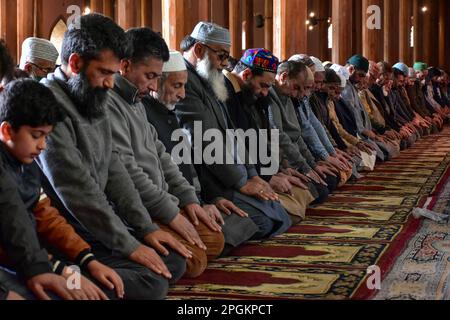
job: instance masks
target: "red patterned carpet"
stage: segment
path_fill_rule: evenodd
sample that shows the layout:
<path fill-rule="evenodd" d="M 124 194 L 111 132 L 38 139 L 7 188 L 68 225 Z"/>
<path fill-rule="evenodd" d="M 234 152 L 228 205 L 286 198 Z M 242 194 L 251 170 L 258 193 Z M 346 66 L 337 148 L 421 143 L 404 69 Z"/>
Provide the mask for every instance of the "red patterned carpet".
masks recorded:
<path fill-rule="evenodd" d="M 254 242 L 235 250 L 231 256 L 214 262 L 200 278 L 193 280 L 183 280 L 171 290 L 170 299 L 370 299 L 375 293 L 366 287 L 367 267 L 377 265 L 381 268 L 383 276 L 387 274 L 406 245 L 420 227 L 421 221 L 413 218 L 410 213 L 412 208 L 423 205 L 429 196 L 437 193 L 449 175 L 448 167 L 450 162 L 450 128 L 446 128 L 441 134 L 425 138 L 410 149 L 405 151 L 395 160 L 379 165 L 376 170 L 357 182 L 348 184 L 332 195 L 327 203 L 308 211 L 306 222 L 294 227 L 287 233 L 274 239 L 262 242 Z"/>

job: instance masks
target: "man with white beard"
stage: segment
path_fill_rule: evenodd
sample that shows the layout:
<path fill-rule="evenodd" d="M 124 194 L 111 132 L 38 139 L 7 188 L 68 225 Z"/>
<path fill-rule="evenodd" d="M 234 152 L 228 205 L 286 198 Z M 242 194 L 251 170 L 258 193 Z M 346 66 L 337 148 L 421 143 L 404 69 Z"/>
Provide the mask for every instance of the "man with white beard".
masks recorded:
<path fill-rule="evenodd" d="M 186 37 L 181 44 L 188 72 L 188 81 L 186 85 L 186 98 L 178 103 L 175 110 L 180 123 L 193 137 L 197 134 L 202 136 L 205 131 L 211 129 L 219 130 L 225 139 L 226 130 L 235 128 L 226 109 L 225 103 L 228 97 L 222 70 L 228 66 L 229 51 L 231 46 L 229 31 L 212 23 L 200 22 L 195 28 L 191 35 Z M 257 226 L 258 230 L 252 239 L 263 239 L 283 233 L 292 225 L 289 216 L 278 201 L 278 197 L 269 184 L 259 177 L 254 166 L 238 164 L 236 160 L 234 164 L 205 164 L 197 165 L 197 171 L 203 192 L 202 196 L 205 201 L 210 201 L 219 196 L 229 200 L 246 212 Z M 202 153 L 212 143 L 204 141 L 201 146 L 193 145 L 194 155 L 200 148 Z M 202 132 L 195 132 L 194 127 L 195 122 L 201 122 L 203 128 Z M 226 152 L 224 144 L 224 156 Z"/>
<path fill-rule="evenodd" d="M 169 61 L 164 64 L 162 75 L 158 82 L 158 90 L 153 92 L 142 100 L 147 114 L 148 121 L 153 125 L 157 132 L 158 138 L 165 146 L 168 153 L 171 153 L 180 142 L 172 140 L 173 133 L 181 128 L 174 112 L 175 105 L 184 99 L 185 95 L 185 86 L 188 80 L 188 74 L 182 54 L 176 51 L 171 51 Z M 194 166 L 190 163 L 180 163 L 178 166 L 183 175 L 190 184 L 195 187 L 199 199 L 203 207 L 210 215 L 218 217 L 225 240 L 225 249 L 221 255 L 225 255 L 233 249 L 251 238 L 257 230 L 257 227 L 249 217 L 247 213 L 237 207 L 230 201 L 218 195 L 213 201 L 206 202 L 201 198 L 202 189 L 197 176 Z"/>

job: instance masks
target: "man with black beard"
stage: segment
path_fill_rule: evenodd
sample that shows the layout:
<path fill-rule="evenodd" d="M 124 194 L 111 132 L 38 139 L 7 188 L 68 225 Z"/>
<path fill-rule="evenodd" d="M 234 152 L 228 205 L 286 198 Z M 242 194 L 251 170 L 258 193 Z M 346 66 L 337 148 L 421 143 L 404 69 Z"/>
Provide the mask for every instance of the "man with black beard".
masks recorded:
<path fill-rule="evenodd" d="M 105 103 L 108 91 L 114 87 L 114 76 L 119 70 L 121 59 L 127 57 L 127 43 L 124 31 L 110 19 L 98 14 L 92 14 L 81 17 L 78 24 L 71 25 L 65 35 L 62 48 L 62 66 L 41 82 L 51 89 L 63 107 L 67 115 L 65 121 L 60 124 L 49 138 L 47 150 L 41 154 L 38 163 L 48 180 L 43 187 L 53 203 L 90 245 L 98 260 L 115 269 L 123 279 L 126 299 L 163 299 L 168 291 L 169 284 L 176 282 L 185 273 L 186 263 L 184 258 L 191 257 L 190 252 L 169 234 L 160 230 L 152 221 L 126 169 L 120 160 L 113 143 L 111 126 L 105 111 Z M 158 254 L 155 250 L 161 251 L 162 246 L 176 250 L 165 250 L 164 254 Z"/>
<path fill-rule="evenodd" d="M 188 71 L 188 81 L 186 85 L 186 98 L 176 105 L 176 113 L 181 125 L 188 130 L 191 136 L 199 135 L 203 136 L 205 131 L 211 129 L 220 130 L 224 139 L 226 135 L 226 130 L 234 128 L 225 105 L 228 96 L 222 71 L 228 66 L 229 51 L 231 46 L 229 31 L 215 24 L 200 22 L 195 28 L 192 34 L 184 39 L 181 45 Z M 202 197 L 205 201 L 211 201 L 211 194 L 215 197 L 219 195 L 231 201 L 247 213 L 259 229 L 252 239 L 260 239 L 274 236 L 286 231 L 290 227 L 291 222 L 287 213 L 278 201 L 278 197 L 267 182 L 260 178 L 254 166 L 237 162 L 235 157 L 234 164 L 224 164 L 228 162 L 206 164 L 203 160 L 201 165 L 197 165 L 197 170 L 203 192 Z M 212 143 L 204 142 L 200 145 L 193 145 L 194 153 L 202 152 Z M 201 124 L 202 128 L 201 132 L 195 132 L 195 123 Z M 228 154 L 224 147 L 223 155 Z"/>
<path fill-rule="evenodd" d="M 283 138 L 280 109 L 269 99 L 269 91 L 275 82 L 279 60 L 270 51 L 263 49 L 248 49 L 235 67 L 232 73 L 226 72 L 227 86 L 230 97 L 228 107 L 234 108 L 238 114 L 238 118 L 232 120 L 245 119 L 246 124 L 238 128 L 244 130 L 253 130 L 257 132 L 261 130 L 277 130 L 278 142 L 289 138 Z M 258 157 L 256 167 L 260 176 L 266 181 L 278 195 L 283 206 L 290 215 L 293 223 L 296 224 L 305 218 L 306 209 L 316 198 L 316 189 L 312 186 L 313 196 L 307 185 L 311 181 L 307 176 L 301 174 L 287 163 L 280 164 L 272 174 L 267 174 L 262 170 L 265 166 Z M 259 136 L 258 145 L 267 144 L 267 148 L 272 152 L 270 140 L 274 133 L 270 133 L 268 142 L 263 140 Z M 281 155 L 280 161 L 286 159 L 284 151 L 285 143 L 281 142 L 279 147 Z"/>

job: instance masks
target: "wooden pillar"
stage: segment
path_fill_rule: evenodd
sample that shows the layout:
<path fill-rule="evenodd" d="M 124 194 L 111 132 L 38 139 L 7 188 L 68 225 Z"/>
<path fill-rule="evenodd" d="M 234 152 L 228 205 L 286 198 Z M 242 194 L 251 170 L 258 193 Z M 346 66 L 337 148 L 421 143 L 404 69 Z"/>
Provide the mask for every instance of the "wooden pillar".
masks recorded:
<path fill-rule="evenodd" d="M 245 48 L 242 49 L 249 49 L 253 47 L 253 29 L 254 25 L 253 20 L 254 22 L 253 15 L 254 15 L 253 10 L 254 6 L 253 5 L 253 0 L 244 0 L 244 8 L 243 6 L 244 14 L 243 29 L 245 36 Z"/>
<path fill-rule="evenodd" d="M 211 11 L 212 5 L 211 0 L 198 0 L 199 10 L 199 20 L 202 21 L 206 21 L 210 22 L 211 20 Z"/>
<path fill-rule="evenodd" d="M 448 34 L 448 32 L 446 28 L 447 26 L 446 20 L 448 20 L 447 6 L 448 6 L 447 0 L 439 0 L 439 66 L 445 67 L 446 61 L 446 34 Z"/>
<path fill-rule="evenodd" d="M 147 27 L 151 28 L 152 26 L 152 0 L 140 0 L 141 2 L 141 12 L 140 23 L 142 27 Z"/>
<path fill-rule="evenodd" d="M 152 29 L 156 32 L 160 32 L 162 35 L 162 16 L 163 12 L 162 5 L 162 1 L 158 0 L 153 0 L 152 3 Z"/>
<path fill-rule="evenodd" d="M 114 19 L 114 4 L 115 0 L 103 0 L 103 13 L 104 15 L 109 17 L 112 19 Z"/>
<path fill-rule="evenodd" d="M 168 44 L 169 48 L 179 50 L 181 41 L 191 30 L 184 30 L 184 0 L 163 0 L 162 5 L 163 19 L 162 23 L 163 35 L 164 38 Z"/>
<path fill-rule="evenodd" d="M 274 3 L 274 54 L 282 60 L 286 59 L 295 54 L 308 52 L 307 40 L 307 26 L 305 23 L 307 19 L 308 11 L 308 0 L 275 0 Z"/>
<path fill-rule="evenodd" d="M 384 38 L 383 45 L 384 43 L 384 61 L 391 63 L 391 64 L 397 62 L 399 59 L 399 46 L 396 37 L 392 35 L 399 34 L 399 24 L 398 17 L 397 13 L 399 12 L 399 0 L 384 0 L 384 24 L 383 28 Z"/>
<path fill-rule="evenodd" d="M 352 50 L 353 8 L 353 0 L 332 0 L 332 10 L 333 32 L 332 62 L 344 65 L 346 62 L 353 54 Z"/>
<path fill-rule="evenodd" d="M 399 44 L 399 60 L 404 63 L 408 65 L 412 65 L 411 50 L 410 42 L 411 22 L 411 9 L 410 11 L 411 0 L 399 0 Z"/>
<path fill-rule="evenodd" d="M 231 42 L 231 54 L 234 58 L 239 59 L 242 55 L 242 31 L 241 8 L 241 0 L 229 0 L 229 27 Z"/>
<path fill-rule="evenodd" d="M 328 47 L 328 32 L 329 24 L 327 20 L 330 16 L 330 0 L 308 0 L 308 14 L 314 11 L 316 18 L 322 19 L 312 30 L 308 30 L 308 54 L 316 57 L 324 61 L 329 60 Z"/>
<path fill-rule="evenodd" d="M 353 13 L 352 11 L 353 17 L 353 26 L 352 31 L 353 29 L 352 39 L 351 44 L 352 42 L 352 53 L 355 53 L 362 54 L 363 48 L 362 38 L 363 26 L 365 29 L 365 25 L 366 21 L 361 14 L 362 10 L 362 0 L 353 0 Z M 364 26 L 363 23 L 363 19 L 364 21 Z"/>
<path fill-rule="evenodd" d="M 18 25 L 17 16 L 17 0 L 0 0 L 0 37 L 5 41 L 7 45 L 11 55 L 17 63 L 18 60 L 17 43 L 17 29 Z"/>
<path fill-rule="evenodd" d="M 140 24 L 140 14 L 139 16 L 140 8 L 140 1 L 132 0 L 116 0 L 117 10 L 117 22 L 122 28 L 126 30 L 134 27 L 138 27 Z"/>
<path fill-rule="evenodd" d="M 90 8 L 91 12 L 99 13 L 104 14 L 104 1 L 102 0 L 90 0 Z"/>
<path fill-rule="evenodd" d="M 438 24 L 439 18 L 437 0 L 424 0 L 424 6 L 427 6 L 428 11 L 424 13 L 424 23 L 423 27 L 425 32 L 426 32 L 423 37 L 424 57 L 425 62 L 433 66 L 437 66 L 439 62 L 438 55 L 438 32 L 439 34 Z"/>
<path fill-rule="evenodd" d="M 26 38 L 34 36 L 34 31 L 35 9 L 34 4 L 35 4 L 34 0 L 18 0 L 17 3 L 17 57 L 20 57 L 21 53 L 22 44 Z M 7 27 L 10 27 L 9 23 Z"/>
<path fill-rule="evenodd" d="M 367 11 L 369 7 L 373 5 L 378 6 L 382 10 L 383 0 L 362 0 L 362 46 L 363 48 L 362 53 L 367 59 L 376 61 L 380 61 L 383 56 L 383 46 L 381 45 L 383 42 L 383 32 L 382 28 L 378 29 L 377 28 L 371 29 L 367 24 L 367 20 L 374 14 L 371 10 L 368 15 Z M 371 18 L 370 22 L 374 23 Z M 382 24 L 382 21 L 379 22 Z"/>
<path fill-rule="evenodd" d="M 423 20 L 423 14 L 421 10 L 422 6 L 422 0 L 413 0 L 413 14 L 414 36 L 414 62 L 420 61 L 425 62 L 424 59 L 423 34 L 424 30 L 423 29 L 424 25 Z"/>
<path fill-rule="evenodd" d="M 446 18 L 445 21 L 446 26 L 445 41 L 445 52 L 448 56 L 448 52 L 450 52 L 450 19 Z M 450 72 L 450 59 L 446 58 L 443 66 L 445 69 L 446 70 Z M 446 0 L 442 1 L 446 3 L 445 10 L 446 10 L 446 14 L 445 17 L 449 17 L 450 15 L 450 5 Z"/>
<path fill-rule="evenodd" d="M 274 15 L 273 7 L 274 5 L 273 0 L 265 0 L 265 48 L 268 50 L 272 51 L 273 49 L 273 29 L 274 31 L 273 22 L 273 13 Z"/>

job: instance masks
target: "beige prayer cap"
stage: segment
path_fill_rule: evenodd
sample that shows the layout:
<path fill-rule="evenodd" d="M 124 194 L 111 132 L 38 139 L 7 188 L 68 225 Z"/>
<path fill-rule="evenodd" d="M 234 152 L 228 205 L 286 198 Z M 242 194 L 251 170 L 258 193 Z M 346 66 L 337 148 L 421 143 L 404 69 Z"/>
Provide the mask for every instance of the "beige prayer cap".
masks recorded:
<path fill-rule="evenodd" d="M 37 58 L 45 60 L 52 62 L 56 64 L 59 54 L 55 46 L 48 40 L 39 38 L 32 37 L 25 40 L 22 45 L 22 54 L 19 68 L 24 70 L 26 62 L 34 62 L 33 60 Z"/>

